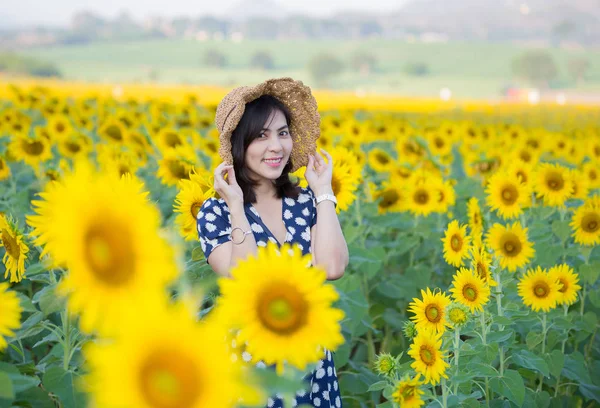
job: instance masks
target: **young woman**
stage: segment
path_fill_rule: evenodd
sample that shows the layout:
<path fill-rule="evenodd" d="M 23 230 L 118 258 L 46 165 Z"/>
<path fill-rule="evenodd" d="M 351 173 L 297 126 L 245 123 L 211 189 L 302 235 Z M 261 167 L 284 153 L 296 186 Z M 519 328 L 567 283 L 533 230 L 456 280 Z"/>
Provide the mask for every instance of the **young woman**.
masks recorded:
<path fill-rule="evenodd" d="M 260 94 L 234 98 L 235 102 L 221 104 L 217 112 L 217 126 L 221 133 L 221 154 L 233 164 L 221 163 L 214 172 L 214 187 L 221 199 L 207 199 L 199 213 L 198 222 L 199 239 L 208 262 L 216 273 L 226 277 L 237 262 L 257 253 L 257 247 L 272 242 L 279 245 L 286 243 L 299 246 L 304 254 L 312 254 L 312 264 L 324 268 L 330 281 L 342 277 L 348 262 L 348 251 L 335 210 L 335 200 L 331 186 L 333 162 L 330 155 L 323 150 L 327 163 L 320 155 L 307 153 L 305 157 L 299 156 L 299 142 L 308 142 L 294 137 L 292 129 L 302 129 L 294 121 L 300 118 L 293 103 L 298 103 L 298 98 L 287 98 L 292 102 L 284 103 L 285 97 L 276 98 L 263 89 Z M 325 407 L 341 407 L 341 401 L 338 383 L 331 352 L 326 351 L 326 356 L 307 380 L 311 382 L 306 391 L 297 393 L 297 403 Z M 290 171 L 299 167 L 299 163 L 293 164 L 293 160 L 306 163 L 305 177 L 310 188 L 300 188 L 289 179 Z M 281 400 L 269 399 L 268 407 L 281 407 Z M 239 108 L 243 102 L 242 110 L 232 122 L 231 112 Z M 228 137 L 227 127 L 231 128 L 230 145 L 223 135 Z"/>

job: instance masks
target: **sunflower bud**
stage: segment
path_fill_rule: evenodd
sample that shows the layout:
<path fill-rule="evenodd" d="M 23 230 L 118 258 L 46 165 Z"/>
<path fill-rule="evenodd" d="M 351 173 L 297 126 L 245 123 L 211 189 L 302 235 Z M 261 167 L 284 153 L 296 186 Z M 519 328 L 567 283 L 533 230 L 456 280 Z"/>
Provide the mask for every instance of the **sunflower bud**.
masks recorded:
<path fill-rule="evenodd" d="M 451 323 L 453 327 L 458 328 L 462 327 L 468 322 L 471 315 L 468 307 L 462 304 L 453 302 L 447 308 L 447 313 L 448 319 Z"/>
<path fill-rule="evenodd" d="M 383 353 L 378 355 L 376 360 L 374 364 L 375 368 L 375 371 L 381 375 L 389 376 L 389 377 L 393 376 L 394 372 L 397 368 L 397 361 L 393 356 L 388 353 Z"/>
<path fill-rule="evenodd" d="M 404 324 L 403 332 L 406 338 L 410 340 L 417 336 L 417 331 L 415 323 L 411 321 L 406 321 Z"/>

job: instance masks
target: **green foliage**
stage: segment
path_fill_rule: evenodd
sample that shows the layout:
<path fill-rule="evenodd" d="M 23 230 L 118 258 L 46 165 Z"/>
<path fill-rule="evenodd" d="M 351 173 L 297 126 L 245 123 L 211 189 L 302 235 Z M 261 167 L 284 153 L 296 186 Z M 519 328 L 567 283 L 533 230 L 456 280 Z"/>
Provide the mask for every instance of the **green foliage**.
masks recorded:
<path fill-rule="evenodd" d="M 430 70 L 427 64 L 423 62 L 410 62 L 405 65 L 404 70 L 408 75 L 413 76 L 425 76 L 429 75 L 430 71 Z"/>
<path fill-rule="evenodd" d="M 323 84 L 327 84 L 332 77 L 342 72 L 343 68 L 343 63 L 335 56 L 328 53 L 322 53 L 312 57 L 308 63 L 307 69 L 312 78 L 318 83 Z"/>
<path fill-rule="evenodd" d="M 513 59 L 512 66 L 513 73 L 517 76 L 523 78 L 536 85 L 540 86 L 544 86 L 554 79 L 558 76 L 558 68 L 552 54 L 544 50 L 531 50 L 523 53 L 520 56 Z"/>
<path fill-rule="evenodd" d="M 16 74 L 28 75 L 38 77 L 62 77 L 61 73 L 55 65 L 51 63 L 35 58 L 22 56 L 14 53 L 6 52 L 0 52 L 0 73 L 4 72 Z"/>
<path fill-rule="evenodd" d="M 205 51 L 202 60 L 203 64 L 209 67 L 218 68 L 224 68 L 227 64 L 227 59 L 226 55 L 222 52 L 216 49 L 210 49 Z"/>

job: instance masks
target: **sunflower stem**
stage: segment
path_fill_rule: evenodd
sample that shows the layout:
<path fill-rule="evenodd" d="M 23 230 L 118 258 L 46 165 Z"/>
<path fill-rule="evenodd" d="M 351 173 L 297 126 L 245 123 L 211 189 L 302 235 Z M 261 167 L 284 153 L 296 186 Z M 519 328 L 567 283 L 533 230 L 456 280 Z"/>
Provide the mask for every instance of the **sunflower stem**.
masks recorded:
<path fill-rule="evenodd" d="M 485 317 L 484 312 L 483 310 L 480 314 L 480 318 L 482 334 L 482 342 L 484 346 L 487 345 L 486 337 L 487 329 L 485 322 Z"/>
<path fill-rule="evenodd" d="M 64 338 L 63 349 L 64 353 L 63 360 L 63 368 L 66 372 L 68 370 L 70 361 L 71 354 L 70 345 L 71 340 L 70 337 L 70 318 L 66 307 L 62 314 L 63 332 Z"/>
<path fill-rule="evenodd" d="M 583 288 L 581 296 L 580 312 L 580 316 L 583 317 L 584 313 L 584 307 L 586 294 L 587 288 L 587 282 L 584 282 Z"/>
<path fill-rule="evenodd" d="M 454 363 L 456 368 L 455 370 L 457 377 L 459 373 L 459 367 L 460 345 L 460 328 L 456 327 L 455 329 L 454 344 Z M 458 383 L 457 381 L 453 381 L 454 385 L 453 383 L 454 388 L 453 392 L 456 396 L 458 389 Z"/>
<path fill-rule="evenodd" d="M 547 329 L 546 325 L 547 321 L 546 319 L 548 315 L 544 312 L 542 315 L 541 324 L 542 322 L 542 346 L 541 344 L 542 349 L 541 352 L 542 358 L 544 358 Z M 543 380 L 543 375 L 544 374 L 540 373 L 539 378 L 539 382 L 537 391 L 540 392 L 542 388 Z"/>
<path fill-rule="evenodd" d="M 442 396 L 442 404 L 441 404 L 443 408 L 447 408 L 448 391 L 447 388 L 446 384 L 446 380 L 443 376 L 441 380 Z"/>

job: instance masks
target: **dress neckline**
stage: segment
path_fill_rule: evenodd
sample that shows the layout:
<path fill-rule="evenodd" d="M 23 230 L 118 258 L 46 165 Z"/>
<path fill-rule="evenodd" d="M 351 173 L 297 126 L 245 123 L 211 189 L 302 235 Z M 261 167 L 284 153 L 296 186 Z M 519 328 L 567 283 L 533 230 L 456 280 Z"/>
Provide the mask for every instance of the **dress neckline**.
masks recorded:
<path fill-rule="evenodd" d="M 270 230 L 262 219 L 257 209 L 253 205 L 252 203 L 248 203 L 247 207 L 252 214 L 256 216 L 255 221 L 257 221 L 266 233 L 272 238 L 273 238 L 280 248 L 282 244 L 277 238 Z M 286 197 L 282 197 L 281 201 L 282 209 L 282 222 L 283 222 L 286 235 L 283 244 L 287 243 L 288 233 L 288 228 L 286 222 L 285 216 L 284 216 L 286 209 Z"/>

